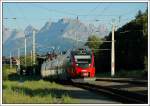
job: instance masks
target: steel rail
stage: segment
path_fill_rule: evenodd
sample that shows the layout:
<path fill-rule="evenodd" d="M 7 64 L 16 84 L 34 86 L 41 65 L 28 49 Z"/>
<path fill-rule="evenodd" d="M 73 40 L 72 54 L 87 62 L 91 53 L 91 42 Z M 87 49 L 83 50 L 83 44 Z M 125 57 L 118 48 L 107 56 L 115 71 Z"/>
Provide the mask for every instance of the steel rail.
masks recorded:
<path fill-rule="evenodd" d="M 147 104 L 148 102 L 148 96 L 143 94 L 140 94 L 128 91 L 118 89 L 109 87 L 106 87 L 98 85 L 87 83 L 79 83 L 81 82 L 76 83 L 78 82 L 74 83 L 73 81 L 72 85 L 78 87 L 83 88 L 87 90 L 89 90 L 93 92 L 99 93 L 103 93 L 110 96 L 111 97 L 116 100 L 126 104 L 137 104 L 135 103 L 142 104 Z"/>

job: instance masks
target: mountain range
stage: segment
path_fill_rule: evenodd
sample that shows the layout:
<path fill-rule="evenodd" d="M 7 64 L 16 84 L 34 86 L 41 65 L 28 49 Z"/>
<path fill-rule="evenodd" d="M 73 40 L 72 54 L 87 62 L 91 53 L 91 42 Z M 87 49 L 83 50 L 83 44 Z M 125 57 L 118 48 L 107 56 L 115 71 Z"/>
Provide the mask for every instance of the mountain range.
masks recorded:
<path fill-rule="evenodd" d="M 103 36 L 108 35 L 109 31 L 107 30 L 106 26 L 102 25 L 100 25 L 97 27 L 92 24 L 87 24 L 75 19 L 67 18 L 63 18 L 55 22 L 47 21 L 43 26 L 42 28 L 38 30 L 31 25 L 29 25 L 23 30 L 15 29 L 11 29 L 4 26 L 3 27 L 3 55 L 8 56 L 10 53 L 11 52 L 15 54 L 17 54 L 17 49 L 20 48 L 22 55 L 24 52 L 24 40 L 26 36 L 27 42 L 27 53 L 31 53 L 30 52 L 32 49 L 32 40 L 33 30 L 36 30 L 35 36 L 36 46 L 36 51 L 39 53 L 45 52 L 55 48 L 56 49 L 62 50 L 75 47 L 78 45 L 83 45 L 86 41 L 90 35 L 95 35 L 101 37 L 105 37 Z M 84 41 L 82 42 L 75 43 L 78 41 Z"/>

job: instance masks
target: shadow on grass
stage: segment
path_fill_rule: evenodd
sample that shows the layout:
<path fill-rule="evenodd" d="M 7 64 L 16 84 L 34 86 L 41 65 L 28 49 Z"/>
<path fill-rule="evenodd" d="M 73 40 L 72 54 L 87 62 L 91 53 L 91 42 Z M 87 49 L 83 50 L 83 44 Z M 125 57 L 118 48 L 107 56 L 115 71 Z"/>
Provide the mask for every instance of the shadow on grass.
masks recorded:
<path fill-rule="evenodd" d="M 30 76 L 32 75 L 24 76 L 26 75 L 19 75 L 15 73 L 13 73 L 8 75 L 8 80 L 13 81 L 21 81 L 19 80 L 28 81 L 37 81 L 41 79 L 41 76 L 39 75 L 32 76 L 34 75 Z"/>
<path fill-rule="evenodd" d="M 24 93 L 22 94 L 27 95 L 31 97 L 38 96 L 42 97 L 50 95 L 53 97 L 60 98 L 65 95 L 66 95 L 72 98 L 81 99 L 96 99 L 101 100 L 105 100 L 107 99 L 103 96 L 96 96 L 96 95 L 92 93 L 88 93 L 90 92 L 85 90 L 81 90 L 75 89 L 77 90 L 73 90 L 70 88 L 71 89 L 67 89 L 59 88 L 61 89 L 57 88 L 45 88 L 41 89 L 41 88 L 33 90 L 28 88 L 22 87 L 12 87 L 12 90 L 17 93 Z"/>

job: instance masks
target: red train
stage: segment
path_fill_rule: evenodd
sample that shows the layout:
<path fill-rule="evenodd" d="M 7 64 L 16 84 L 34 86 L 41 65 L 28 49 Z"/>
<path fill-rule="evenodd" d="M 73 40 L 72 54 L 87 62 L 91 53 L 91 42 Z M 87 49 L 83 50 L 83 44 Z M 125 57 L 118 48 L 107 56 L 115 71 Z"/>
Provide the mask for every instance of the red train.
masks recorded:
<path fill-rule="evenodd" d="M 76 79 L 80 79 L 87 78 L 91 80 L 91 79 L 93 80 L 95 76 L 95 70 L 94 59 L 94 55 L 92 51 L 88 48 L 77 48 L 79 49 L 72 50 L 67 52 L 67 53 L 60 55 L 57 56 L 57 57 L 50 60 L 48 59 L 42 63 L 41 68 L 41 75 L 43 78 L 56 79 L 65 80 Z"/>
<path fill-rule="evenodd" d="M 94 56 L 93 51 L 87 48 L 78 48 L 78 49 L 71 51 L 70 56 L 70 57 L 67 67 L 67 72 L 71 78 L 75 79 L 78 78 L 94 78 L 95 76 L 95 69 Z"/>

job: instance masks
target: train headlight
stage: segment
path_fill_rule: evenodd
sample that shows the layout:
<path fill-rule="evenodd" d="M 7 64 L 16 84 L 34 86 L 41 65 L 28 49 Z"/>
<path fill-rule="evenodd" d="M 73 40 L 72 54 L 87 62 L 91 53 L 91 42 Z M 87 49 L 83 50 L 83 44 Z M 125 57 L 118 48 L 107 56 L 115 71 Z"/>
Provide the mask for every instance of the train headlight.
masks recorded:
<path fill-rule="evenodd" d="M 79 65 L 77 64 L 76 64 L 77 66 Z"/>

